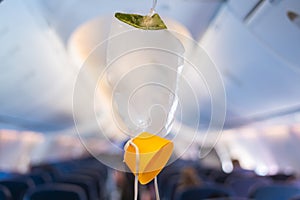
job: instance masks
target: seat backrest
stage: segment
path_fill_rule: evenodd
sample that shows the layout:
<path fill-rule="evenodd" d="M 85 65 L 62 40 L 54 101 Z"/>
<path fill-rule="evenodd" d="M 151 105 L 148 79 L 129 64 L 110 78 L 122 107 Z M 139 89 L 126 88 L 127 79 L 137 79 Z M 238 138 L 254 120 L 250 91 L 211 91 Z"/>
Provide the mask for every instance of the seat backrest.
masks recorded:
<path fill-rule="evenodd" d="M 88 199 L 94 199 L 98 197 L 97 187 L 92 178 L 89 177 L 84 175 L 72 174 L 67 174 L 69 175 L 62 176 L 55 181 L 55 182 L 60 183 L 66 183 L 73 184 L 79 186 L 83 188 L 87 195 Z"/>
<path fill-rule="evenodd" d="M 224 189 L 223 189 L 216 187 L 199 187 L 195 188 L 190 188 L 185 190 L 181 192 L 177 195 L 176 200 L 189 200 L 214 198 L 221 197 L 227 197 L 231 196 L 231 191 L 227 191 Z"/>
<path fill-rule="evenodd" d="M 13 200 L 22 200 L 23 197 L 26 191 L 30 188 L 34 187 L 34 185 L 31 179 L 22 177 L 23 178 L 11 179 L 0 181 L 0 185 L 1 185 L 7 188 L 10 192 Z"/>
<path fill-rule="evenodd" d="M 101 164 L 95 164 L 91 165 L 86 165 L 80 168 L 82 169 L 92 171 L 100 174 L 104 179 L 106 181 L 108 177 L 108 171 L 107 167 Z M 99 162 L 100 161 L 96 162 L 99 163 Z"/>
<path fill-rule="evenodd" d="M 227 184 L 233 189 L 237 196 L 243 197 L 247 197 L 249 194 L 250 190 L 254 187 L 258 187 L 268 185 L 272 184 L 271 183 L 271 181 L 267 179 L 261 178 L 251 177 L 253 178 L 246 178 L 238 177 L 240 178 L 235 178 L 230 180 Z"/>
<path fill-rule="evenodd" d="M 293 197 L 293 196 L 300 195 L 300 188 L 290 185 L 271 185 L 269 186 L 264 186 L 256 188 L 250 195 L 250 197 L 255 199 L 258 200 L 272 199 L 273 200 L 288 200 Z"/>
<path fill-rule="evenodd" d="M 35 185 L 38 185 L 48 183 L 52 181 L 51 175 L 45 172 L 41 172 L 37 173 L 38 172 L 29 174 L 28 175 L 33 181 Z"/>
<path fill-rule="evenodd" d="M 12 200 L 11 191 L 10 193 L 9 189 L 4 186 L 1 186 L 0 184 L 0 200 Z"/>
<path fill-rule="evenodd" d="M 94 183 L 92 184 L 96 185 L 97 193 L 100 199 L 104 198 L 105 195 L 107 195 L 105 186 L 106 188 L 104 177 L 103 177 L 98 173 L 90 170 L 80 169 L 79 169 L 72 172 L 73 175 L 81 175 L 88 176 Z"/>
<path fill-rule="evenodd" d="M 75 200 L 87 200 L 87 197 L 84 191 L 81 187 L 74 185 L 70 184 L 50 183 L 48 184 L 40 185 L 35 188 L 29 190 L 25 195 L 24 200 L 66 200 L 70 199 Z"/>
<path fill-rule="evenodd" d="M 300 200 L 300 195 L 296 195 L 292 197 L 288 200 Z"/>

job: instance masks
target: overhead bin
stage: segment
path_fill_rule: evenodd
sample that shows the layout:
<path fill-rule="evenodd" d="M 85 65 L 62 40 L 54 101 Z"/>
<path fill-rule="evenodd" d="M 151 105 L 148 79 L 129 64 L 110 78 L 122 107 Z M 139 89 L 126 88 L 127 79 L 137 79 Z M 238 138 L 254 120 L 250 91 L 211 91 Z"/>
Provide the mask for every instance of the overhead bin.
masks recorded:
<path fill-rule="evenodd" d="M 262 119 L 272 116 L 294 112 L 298 111 L 300 106 L 300 93 L 298 87 L 300 83 L 300 71 L 294 66 L 299 66 L 300 44 L 300 34 L 299 29 L 287 18 L 286 13 L 290 10 L 297 11 L 300 5 L 299 1 L 265 1 L 253 10 L 251 16 L 246 21 L 237 16 L 230 6 L 225 4 L 212 23 L 200 42 L 220 70 L 224 79 L 227 96 L 227 125 L 231 126 L 246 123 L 250 121 Z"/>
<path fill-rule="evenodd" d="M 300 70 L 300 30 L 300 2 L 297 0 L 286 0 L 284 1 L 278 1 L 274 3 L 271 1 L 265 1 L 255 12 L 248 20 L 247 25 L 249 28 L 260 41 L 262 43 L 268 47 L 276 57 L 286 63 L 287 66 L 295 68 L 295 70 Z"/>

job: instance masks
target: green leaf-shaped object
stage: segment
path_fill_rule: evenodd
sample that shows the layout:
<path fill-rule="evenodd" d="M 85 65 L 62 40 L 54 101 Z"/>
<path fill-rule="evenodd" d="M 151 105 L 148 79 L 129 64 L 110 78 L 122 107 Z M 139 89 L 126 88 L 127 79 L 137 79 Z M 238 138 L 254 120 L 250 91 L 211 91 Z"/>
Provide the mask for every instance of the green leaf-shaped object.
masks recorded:
<path fill-rule="evenodd" d="M 116 18 L 125 23 L 137 28 L 147 30 L 156 30 L 167 29 L 167 27 L 162 20 L 159 15 L 155 13 L 154 15 L 150 16 L 144 16 L 136 14 L 117 13 L 115 15 Z"/>

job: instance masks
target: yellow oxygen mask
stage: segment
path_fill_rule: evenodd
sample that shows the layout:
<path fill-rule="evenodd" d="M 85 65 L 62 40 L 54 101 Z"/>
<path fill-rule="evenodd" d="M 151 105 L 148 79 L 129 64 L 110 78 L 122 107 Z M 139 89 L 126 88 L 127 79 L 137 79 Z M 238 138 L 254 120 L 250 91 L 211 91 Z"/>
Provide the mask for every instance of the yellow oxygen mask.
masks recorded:
<path fill-rule="evenodd" d="M 144 132 L 132 139 L 126 144 L 124 149 L 125 151 L 124 157 L 124 161 L 132 172 L 133 174 L 138 175 L 138 179 L 141 184 L 146 184 L 153 180 L 157 176 L 167 163 L 172 153 L 173 149 L 173 143 L 169 140 L 163 138 L 146 132 Z"/>

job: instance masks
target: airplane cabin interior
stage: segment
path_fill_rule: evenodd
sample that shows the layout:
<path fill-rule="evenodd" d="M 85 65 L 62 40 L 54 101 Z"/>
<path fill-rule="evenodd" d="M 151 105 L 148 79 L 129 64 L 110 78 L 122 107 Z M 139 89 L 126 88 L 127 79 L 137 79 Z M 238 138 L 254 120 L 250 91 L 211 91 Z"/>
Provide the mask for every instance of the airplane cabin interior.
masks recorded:
<path fill-rule="evenodd" d="M 233 200 L 300 200 L 300 73 L 300 0 L 85 0 L 0 0 L 0 200 L 198 200 L 202 199 Z"/>

